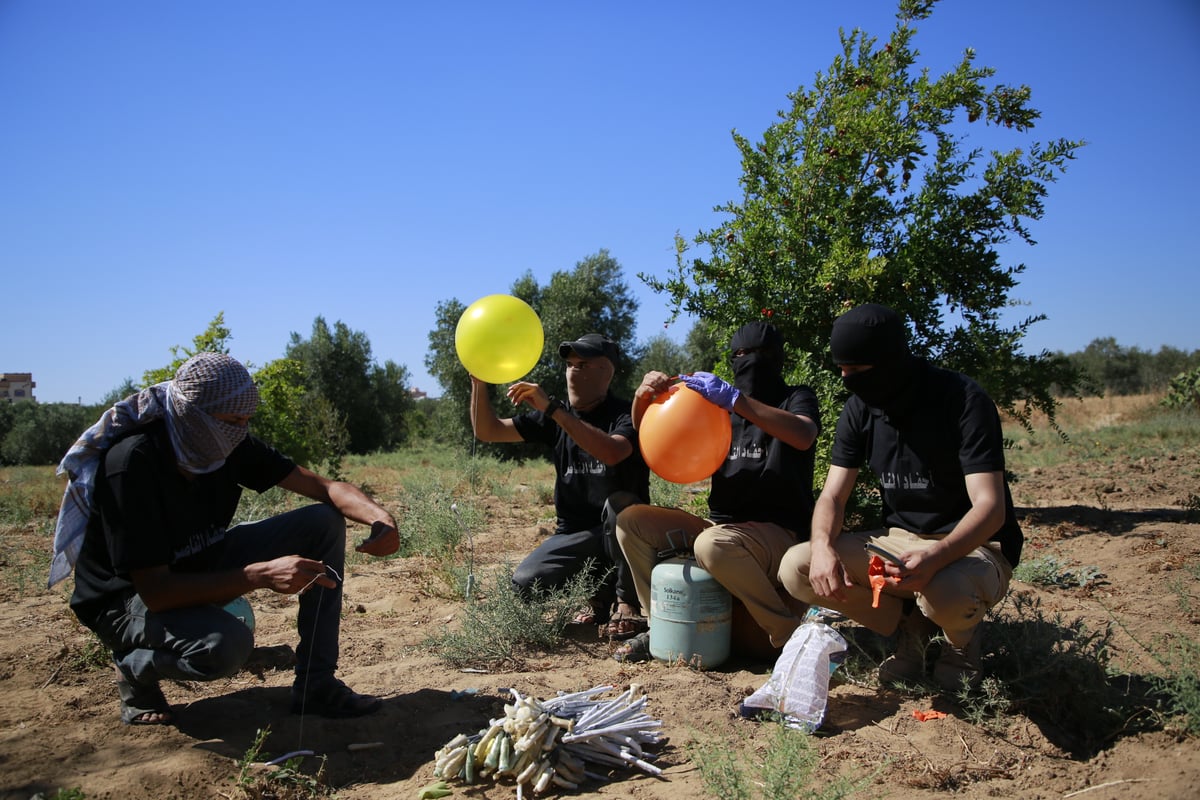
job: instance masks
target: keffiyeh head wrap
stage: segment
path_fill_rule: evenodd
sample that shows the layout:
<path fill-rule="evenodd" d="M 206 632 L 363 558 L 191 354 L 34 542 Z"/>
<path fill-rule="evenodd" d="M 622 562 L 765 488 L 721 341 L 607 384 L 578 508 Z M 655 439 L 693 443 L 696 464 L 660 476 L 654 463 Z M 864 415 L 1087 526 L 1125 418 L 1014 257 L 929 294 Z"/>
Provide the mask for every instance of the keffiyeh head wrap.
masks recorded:
<path fill-rule="evenodd" d="M 216 420 L 211 414 L 252 415 L 258 404 L 258 391 L 244 366 L 229 356 L 221 353 L 199 353 L 181 366 L 173 380 L 151 386 L 116 403 L 72 445 L 58 467 L 57 474 L 69 477 L 55 530 L 54 549 L 48 584 L 50 588 L 69 576 L 80 552 L 92 509 L 95 478 L 102 454 L 126 431 L 164 417 L 177 460 L 181 468 L 199 474 L 216 470 L 247 434 L 246 428 Z"/>
<path fill-rule="evenodd" d="M 181 468 L 197 475 L 217 470 L 247 434 L 246 427 L 217 420 L 213 414 L 253 415 L 259 400 L 257 389 L 245 367 L 229 356 L 219 353 L 200 353 L 181 366 L 173 380 L 167 384 L 165 409 L 171 442 Z"/>

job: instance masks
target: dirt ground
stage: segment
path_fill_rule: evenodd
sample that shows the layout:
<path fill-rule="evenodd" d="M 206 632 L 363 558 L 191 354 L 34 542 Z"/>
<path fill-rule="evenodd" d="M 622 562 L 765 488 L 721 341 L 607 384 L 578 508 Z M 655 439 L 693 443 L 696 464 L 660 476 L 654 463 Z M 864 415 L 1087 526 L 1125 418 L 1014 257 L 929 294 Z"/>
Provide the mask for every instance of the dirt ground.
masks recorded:
<path fill-rule="evenodd" d="M 448 667 L 421 645 L 427 636 L 454 622 L 462 605 L 441 597 L 425 563 L 411 559 L 357 563 L 346 575 L 341 676 L 355 688 L 385 697 L 384 710 L 363 720 L 335 721 L 291 716 L 287 709 L 296 600 L 260 592 L 251 597 L 258 623 L 256 652 L 248 667 L 231 679 L 208 684 L 169 684 L 164 689 L 178 711 L 177 727 L 130 727 L 118 723 L 116 691 L 109 672 L 79 663 L 88 637 L 71 616 L 61 591 L 16 591 L 6 585 L 0 615 L 0 798 L 24 798 L 79 786 L 88 798 L 238 798 L 238 766 L 260 728 L 271 727 L 265 750 L 273 756 L 304 748 L 327 756 L 327 780 L 345 800 L 412 798 L 432 779 L 434 752 L 457 733 L 474 733 L 500 713 L 506 686 L 539 698 L 598 686 L 640 684 L 649 697 L 648 713 L 662 720 L 667 741 L 657 752 L 662 778 L 621 771 L 609 783 L 589 782 L 575 795 L 688 800 L 710 797 L 687 749 L 690 742 L 715 737 L 764 743 L 764 725 L 737 717 L 738 702 L 766 681 L 772 661 L 739 656 L 708 673 L 663 663 L 621 664 L 609 657 L 614 645 L 590 630 L 578 631 L 561 649 L 531 660 L 521 672 L 467 672 Z M 1072 737 L 1037 718 L 1036 709 L 1003 717 L 991 725 L 972 725 L 958 706 L 938 695 L 894 692 L 834 676 L 826 724 L 813 742 L 820 755 L 819 774 L 870 779 L 858 796 L 885 798 L 1003 797 L 1119 800 L 1200 797 L 1200 742 L 1165 729 L 1134 725 L 1094 753 L 1071 748 Z M 1026 560 L 1050 553 L 1068 565 L 1095 567 L 1105 576 L 1082 588 L 1038 587 L 1014 582 L 1013 592 L 1034 595 L 1046 610 L 1100 629 L 1115 618 L 1112 667 L 1145 677 L 1154 667 L 1128 632 L 1147 642 L 1164 635 L 1198 636 L 1200 610 L 1182 605 L 1170 586 L 1193 580 L 1200 553 L 1200 526 L 1183 508 L 1200 490 L 1200 443 L 1168 452 L 1116 457 L 1115 466 L 1101 468 L 1089 460 L 1019 473 L 1014 493 L 1027 537 Z M 498 525 L 474 534 L 478 560 L 494 563 L 526 553 L 546 531 L 510 498 L 490 509 Z M 508 798 L 516 795 L 511 782 L 455 787 L 455 797 Z M 944 719 L 919 722 L 912 712 L 929 708 L 949 712 Z M 1121 424 L 1119 413 L 1090 415 L 1091 424 Z"/>

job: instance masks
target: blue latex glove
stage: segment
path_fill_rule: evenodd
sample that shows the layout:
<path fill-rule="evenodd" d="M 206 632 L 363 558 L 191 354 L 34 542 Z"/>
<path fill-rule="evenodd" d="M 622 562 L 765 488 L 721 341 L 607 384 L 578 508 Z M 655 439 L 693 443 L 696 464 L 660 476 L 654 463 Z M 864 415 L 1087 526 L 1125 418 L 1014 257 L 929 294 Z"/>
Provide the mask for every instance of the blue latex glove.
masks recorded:
<path fill-rule="evenodd" d="M 710 402 L 727 411 L 732 411 L 735 403 L 740 395 L 739 390 L 712 373 L 704 372 L 697 372 L 680 376 L 683 383 Z"/>

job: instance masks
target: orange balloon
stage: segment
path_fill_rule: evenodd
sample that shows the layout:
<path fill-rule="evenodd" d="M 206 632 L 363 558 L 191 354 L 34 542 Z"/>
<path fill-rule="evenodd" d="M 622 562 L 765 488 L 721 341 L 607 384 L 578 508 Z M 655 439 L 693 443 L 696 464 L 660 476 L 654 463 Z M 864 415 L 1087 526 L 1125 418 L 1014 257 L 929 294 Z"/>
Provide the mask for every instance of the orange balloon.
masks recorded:
<path fill-rule="evenodd" d="M 651 470 L 665 480 L 676 483 L 691 483 L 710 477 L 721 465 L 729 454 L 732 436 L 730 414 L 682 383 L 677 383 L 657 397 L 645 410 L 639 426 L 639 444 L 644 459 Z"/>

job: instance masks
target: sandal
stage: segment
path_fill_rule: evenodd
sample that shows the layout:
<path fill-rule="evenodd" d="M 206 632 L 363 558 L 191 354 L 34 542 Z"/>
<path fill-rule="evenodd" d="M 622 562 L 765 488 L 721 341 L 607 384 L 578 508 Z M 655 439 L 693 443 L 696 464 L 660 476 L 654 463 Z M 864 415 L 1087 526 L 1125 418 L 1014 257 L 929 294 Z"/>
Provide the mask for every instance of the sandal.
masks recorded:
<path fill-rule="evenodd" d="M 602 635 L 608 638 L 618 640 L 624 640 L 644 632 L 648 631 L 648 621 L 645 617 L 629 614 L 616 613 L 607 624 L 602 627 Z"/>
<path fill-rule="evenodd" d="M 606 611 L 589 606 L 575 614 L 571 621 L 571 625 L 585 626 L 602 625 L 608 622 L 610 618 L 610 614 Z"/>
<path fill-rule="evenodd" d="M 116 682 L 120 699 L 120 718 L 125 725 L 165 725 L 174 723 L 174 715 L 158 683 L 143 685 L 133 682 L 117 667 L 117 677 Z"/>
<path fill-rule="evenodd" d="M 613 658 L 620 662 L 635 663 L 648 661 L 651 657 L 649 643 L 649 630 L 636 634 L 616 648 L 613 654 Z"/>
<path fill-rule="evenodd" d="M 358 717 L 373 713 L 381 708 L 383 699 L 370 695 L 356 693 L 338 679 L 331 679 L 315 689 L 310 689 L 305 696 L 293 688 L 291 710 L 292 714 L 309 714 L 329 718 L 349 718 Z"/>

